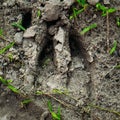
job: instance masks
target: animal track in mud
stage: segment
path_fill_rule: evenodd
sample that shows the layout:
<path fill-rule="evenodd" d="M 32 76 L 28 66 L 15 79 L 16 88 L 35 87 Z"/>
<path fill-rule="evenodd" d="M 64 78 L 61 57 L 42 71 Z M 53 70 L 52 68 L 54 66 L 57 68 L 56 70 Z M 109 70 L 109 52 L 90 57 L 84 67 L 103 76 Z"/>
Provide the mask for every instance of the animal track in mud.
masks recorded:
<path fill-rule="evenodd" d="M 39 81 L 39 83 L 41 83 L 39 75 L 42 71 L 40 69 L 41 66 L 44 66 L 45 59 L 49 56 L 52 62 L 51 65 L 55 66 L 55 69 L 53 66 L 53 74 L 53 79 L 49 80 L 49 82 L 47 82 L 47 85 L 52 88 L 66 87 L 66 83 L 68 83 L 69 73 L 72 60 L 72 53 L 71 55 L 72 49 L 72 42 L 75 46 L 73 47 L 78 50 L 84 59 L 87 59 L 91 63 L 91 59 L 89 54 L 87 51 L 85 46 L 83 42 L 82 43 L 83 39 L 79 34 L 79 33 L 74 24 L 72 24 L 68 18 L 69 14 L 69 9 L 73 2 L 70 2 L 72 3 L 68 5 L 66 1 L 59 1 L 55 2 L 51 0 L 52 1 L 46 1 L 46 3 L 39 3 L 39 7 L 40 5 L 43 13 L 41 18 L 39 19 L 35 18 L 38 16 L 36 16 L 37 10 L 38 12 L 37 6 L 32 8 L 30 6 L 28 7 L 22 5 L 22 3 L 19 7 L 23 9 L 19 9 L 18 7 L 17 12 L 15 17 L 15 13 L 11 13 L 11 17 L 17 18 L 17 22 L 20 18 L 20 15 L 22 15 L 22 25 L 27 29 L 31 29 L 29 28 L 35 27 L 36 35 L 34 36 L 26 35 L 22 33 L 23 35 L 23 39 L 22 43 L 20 43 L 22 46 L 22 50 L 19 51 L 24 51 L 24 57 L 26 57 L 22 60 L 24 61 L 24 65 L 20 69 L 21 74 L 24 74 L 19 76 L 19 78 L 22 78 L 23 83 L 26 88 L 24 91 L 28 90 L 29 91 L 34 90 L 34 85 L 38 84 L 35 82 Z M 15 32 L 20 33 L 19 31 L 15 31 Z M 50 69 L 48 72 L 51 71 Z M 47 75 L 46 78 L 47 80 Z"/>

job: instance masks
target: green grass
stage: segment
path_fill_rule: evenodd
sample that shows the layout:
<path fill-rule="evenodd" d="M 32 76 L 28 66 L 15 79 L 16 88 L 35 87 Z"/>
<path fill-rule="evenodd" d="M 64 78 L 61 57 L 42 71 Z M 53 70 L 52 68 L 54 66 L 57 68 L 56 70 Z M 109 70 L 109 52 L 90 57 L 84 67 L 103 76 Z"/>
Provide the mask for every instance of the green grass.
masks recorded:
<path fill-rule="evenodd" d="M 41 13 L 40 9 L 38 10 L 37 11 L 37 17 L 40 18 L 41 17 Z"/>
<path fill-rule="evenodd" d="M 15 22 L 11 24 L 12 26 L 20 29 L 21 30 L 25 31 L 26 30 L 22 25 L 22 21 L 18 21 L 20 22 Z"/>
<path fill-rule="evenodd" d="M 116 9 L 114 8 L 108 8 L 101 4 L 102 3 L 97 3 L 96 6 L 97 10 L 103 11 L 102 12 L 102 16 L 106 16 L 108 14 L 116 12 Z"/>
<path fill-rule="evenodd" d="M 93 24 L 92 24 L 89 26 L 84 28 L 80 33 L 82 35 L 83 35 L 92 29 L 97 27 L 97 24 L 95 23 Z"/>
<path fill-rule="evenodd" d="M 69 18 L 71 21 L 74 17 L 75 18 L 86 9 L 88 5 L 86 1 L 87 0 L 75 0 L 78 2 L 80 9 L 78 9 L 75 7 L 72 8 L 73 11 L 72 16 L 71 14 Z"/>
<path fill-rule="evenodd" d="M 4 47 L 5 48 L 0 49 L 0 55 L 3 54 L 12 47 L 14 47 L 12 46 L 16 43 L 15 42 L 11 42 L 11 43 Z"/>
<path fill-rule="evenodd" d="M 117 20 L 116 23 L 117 21 L 117 26 L 120 27 L 120 18 L 117 17 L 116 20 Z"/>
<path fill-rule="evenodd" d="M 17 88 L 10 84 L 12 81 L 13 80 L 5 80 L 4 78 L 0 77 L 0 82 L 4 85 L 8 87 L 12 92 L 19 94 L 19 90 Z"/>
<path fill-rule="evenodd" d="M 0 28 L 0 36 L 3 37 L 3 30 L 4 29 Z"/>
<path fill-rule="evenodd" d="M 116 51 L 117 45 L 117 41 L 115 40 L 114 39 L 113 46 L 110 51 L 110 55 L 111 55 Z"/>
<path fill-rule="evenodd" d="M 60 108 L 59 106 L 56 114 L 53 110 L 53 109 L 52 105 L 50 101 L 48 101 L 48 108 L 51 114 L 53 120 L 61 120 L 61 113 Z"/>
<path fill-rule="evenodd" d="M 23 107 L 27 105 L 34 100 L 27 98 L 29 99 L 26 99 L 22 100 L 21 105 Z"/>
<path fill-rule="evenodd" d="M 86 0 L 76 0 L 80 6 L 84 7 L 87 3 Z"/>

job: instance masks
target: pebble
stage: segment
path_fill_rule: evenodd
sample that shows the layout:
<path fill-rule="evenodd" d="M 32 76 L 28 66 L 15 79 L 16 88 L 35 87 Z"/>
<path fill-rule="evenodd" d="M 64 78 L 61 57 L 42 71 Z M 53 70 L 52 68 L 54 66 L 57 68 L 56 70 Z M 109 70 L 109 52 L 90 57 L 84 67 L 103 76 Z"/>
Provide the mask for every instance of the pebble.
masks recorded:
<path fill-rule="evenodd" d="M 17 45 L 18 44 L 22 44 L 23 36 L 23 32 L 17 32 L 14 37 L 14 39 Z"/>
<path fill-rule="evenodd" d="M 23 35 L 24 38 L 30 38 L 35 36 L 36 32 L 37 28 L 36 30 L 37 26 L 36 24 L 35 26 L 31 26 L 31 27 L 27 29 Z"/>

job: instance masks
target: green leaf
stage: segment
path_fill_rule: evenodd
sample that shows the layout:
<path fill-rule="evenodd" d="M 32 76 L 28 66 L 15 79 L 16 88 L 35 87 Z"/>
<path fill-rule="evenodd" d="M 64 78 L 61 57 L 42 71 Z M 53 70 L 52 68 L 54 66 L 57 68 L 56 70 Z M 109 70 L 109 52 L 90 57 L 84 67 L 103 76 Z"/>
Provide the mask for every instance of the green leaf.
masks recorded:
<path fill-rule="evenodd" d="M 117 17 L 116 19 L 117 21 L 117 26 L 120 27 L 120 18 Z"/>
<path fill-rule="evenodd" d="M 37 12 L 37 16 L 39 19 L 41 15 L 41 11 L 39 9 Z"/>
<path fill-rule="evenodd" d="M 108 13 L 112 13 L 116 11 L 116 9 L 115 8 L 111 8 L 107 10 Z"/>
<path fill-rule="evenodd" d="M 44 94 L 43 91 L 36 91 L 36 95 L 40 95 Z"/>
<path fill-rule="evenodd" d="M 9 49 L 12 47 L 13 47 L 13 46 L 15 42 L 11 42 L 11 43 L 2 49 L 0 51 L 0 55 L 4 53 Z"/>
<path fill-rule="evenodd" d="M 114 67 L 117 69 L 120 69 L 120 65 L 118 65 Z"/>
<path fill-rule="evenodd" d="M 3 30 L 4 29 L 0 28 L 0 36 L 3 36 Z"/>
<path fill-rule="evenodd" d="M 5 85 L 8 85 L 8 81 L 4 79 L 1 77 L 0 78 L 0 82 Z"/>
<path fill-rule="evenodd" d="M 51 113 L 53 111 L 51 102 L 49 100 L 48 103 L 48 108 Z"/>
<path fill-rule="evenodd" d="M 70 20 L 77 17 L 78 15 L 84 11 L 84 8 L 83 8 L 79 10 L 78 10 L 75 8 L 73 8 L 73 13 L 69 18 Z"/>
<path fill-rule="evenodd" d="M 84 34 L 92 29 L 97 27 L 97 24 L 95 23 L 93 24 L 92 24 L 89 26 L 83 29 L 80 33 L 81 35 L 85 35 Z"/>
<path fill-rule="evenodd" d="M 80 6 L 84 7 L 85 4 L 86 6 L 86 0 L 77 0 L 77 2 L 78 2 Z"/>
<path fill-rule="evenodd" d="M 19 93 L 19 90 L 12 85 L 9 84 L 7 87 L 12 91 L 15 93 Z"/>
<path fill-rule="evenodd" d="M 96 6 L 97 10 L 101 10 L 102 12 L 102 16 L 106 16 L 108 14 L 115 12 L 117 10 L 114 8 L 108 8 L 103 5 L 100 4 L 102 3 L 97 3 Z"/>
<path fill-rule="evenodd" d="M 58 94 L 64 94 L 64 91 L 57 89 L 53 89 L 53 93 Z"/>
<path fill-rule="evenodd" d="M 15 22 L 11 24 L 11 25 L 20 29 L 24 31 L 27 30 L 19 23 Z"/>
<path fill-rule="evenodd" d="M 51 112 L 52 118 L 55 120 L 60 120 L 60 118 L 55 112 Z"/>
<path fill-rule="evenodd" d="M 114 40 L 113 46 L 110 51 L 110 55 L 112 55 L 115 51 L 117 47 L 117 42 L 118 41 Z"/>
<path fill-rule="evenodd" d="M 61 112 L 60 105 L 58 108 L 57 115 L 60 120 L 61 117 Z"/>
<path fill-rule="evenodd" d="M 28 104 L 33 101 L 30 99 L 26 99 L 21 102 L 23 106 L 24 105 Z"/>

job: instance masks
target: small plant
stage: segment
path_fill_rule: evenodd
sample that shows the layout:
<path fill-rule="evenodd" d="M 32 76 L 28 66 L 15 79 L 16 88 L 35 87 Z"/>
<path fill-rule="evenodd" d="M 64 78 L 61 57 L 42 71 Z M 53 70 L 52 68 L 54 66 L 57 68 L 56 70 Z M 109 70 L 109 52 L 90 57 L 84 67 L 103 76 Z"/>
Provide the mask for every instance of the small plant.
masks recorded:
<path fill-rule="evenodd" d="M 26 99 L 21 102 L 21 106 L 24 107 L 24 106 L 29 104 L 29 103 L 33 101 L 32 99 Z"/>
<path fill-rule="evenodd" d="M 87 4 L 86 0 L 76 0 L 80 6 L 81 7 L 83 8 L 79 9 L 78 9 L 74 7 L 73 9 L 73 13 L 69 18 L 70 20 L 74 18 L 75 18 L 87 8 L 88 4 Z"/>
<path fill-rule="evenodd" d="M 120 27 L 120 18 L 117 17 L 116 19 L 117 21 L 117 26 Z"/>
<path fill-rule="evenodd" d="M 37 12 L 37 17 L 40 18 L 41 16 L 41 12 L 39 8 Z"/>
<path fill-rule="evenodd" d="M 25 31 L 26 30 L 22 25 L 22 21 L 18 21 L 20 22 L 15 22 L 11 24 L 13 27 L 16 27 L 20 29 L 21 30 Z"/>
<path fill-rule="evenodd" d="M 12 47 L 14 47 L 12 46 L 16 43 L 15 42 L 11 42 L 10 44 L 0 50 L 0 55 L 3 54 Z"/>
<path fill-rule="evenodd" d="M 110 51 L 110 55 L 112 55 L 116 50 L 117 46 L 117 42 L 118 41 L 114 40 L 113 46 Z"/>
<path fill-rule="evenodd" d="M 58 109 L 56 114 L 53 110 L 53 109 L 52 105 L 50 101 L 48 101 L 48 108 L 52 116 L 53 120 L 61 120 L 61 116 L 60 107 Z"/>
<path fill-rule="evenodd" d="M 92 24 L 89 26 L 83 29 L 80 33 L 81 35 L 85 35 L 84 34 L 92 29 L 97 27 L 97 24 L 95 23 L 93 24 Z"/>
<path fill-rule="evenodd" d="M 97 10 L 101 10 L 102 12 L 102 16 L 106 16 L 108 14 L 113 13 L 117 10 L 114 8 L 108 8 L 103 5 L 100 4 L 102 3 L 97 3 L 96 6 Z"/>
<path fill-rule="evenodd" d="M 3 37 L 3 30 L 4 29 L 0 28 L 0 36 Z"/>
<path fill-rule="evenodd" d="M 8 87 L 12 92 L 19 94 L 19 90 L 9 83 L 13 82 L 11 81 L 13 80 L 5 80 L 4 78 L 0 77 L 0 82 L 4 85 Z"/>
<path fill-rule="evenodd" d="M 120 69 L 120 64 L 118 65 L 115 66 L 116 69 Z"/>
<path fill-rule="evenodd" d="M 10 62 L 12 62 L 14 58 L 13 59 L 13 55 L 14 54 L 10 53 L 6 56 L 9 58 Z"/>

